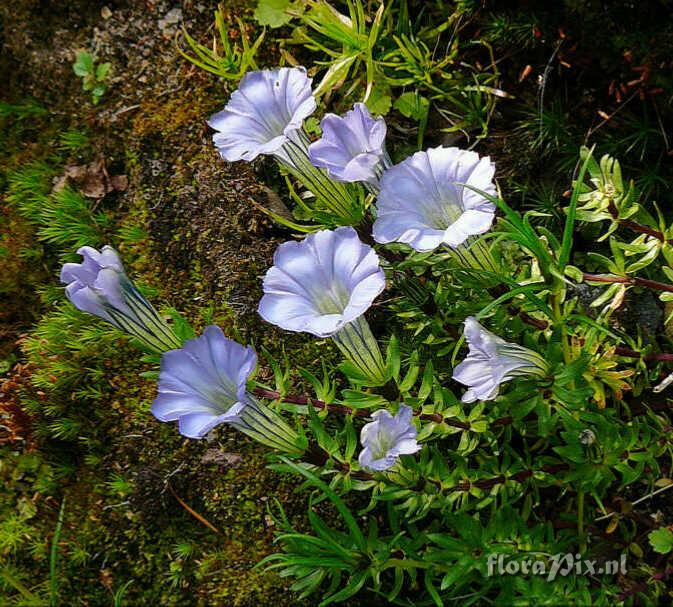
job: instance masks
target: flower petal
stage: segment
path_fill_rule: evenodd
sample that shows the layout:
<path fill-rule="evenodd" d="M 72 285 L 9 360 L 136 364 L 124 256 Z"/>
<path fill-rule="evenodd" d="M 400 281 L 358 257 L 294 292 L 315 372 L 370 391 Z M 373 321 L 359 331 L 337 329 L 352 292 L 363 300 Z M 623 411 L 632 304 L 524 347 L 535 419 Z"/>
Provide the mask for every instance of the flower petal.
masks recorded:
<path fill-rule="evenodd" d="M 268 270 L 263 282 L 264 295 L 259 304 L 258 311 L 265 320 L 289 331 L 305 331 L 321 337 L 332 335 L 346 323 L 353 321 L 364 313 L 385 287 L 385 276 L 379 265 L 379 259 L 373 249 L 360 241 L 354 229 L 350 227 L 342 227 L 333 231 L 325 230 L 313 233 L 300 242 L 288 242 L 279 246 L 274 256 L 274 266 Z"/>
<path fill-rule="evenodd" d="M 178 423 L 179 431 L 183 436 L 190 438 L 199 439 L 204 437 L 218 425 L 231 421 L 230 416 L 226 415 L 215 416 L 202 413 L 190 413 L 179 417 Z"/>
<path fill-rule="evenodd" d="M 377 167 L 382 164 L 385 153 L 384 146 L 386 127 L 383 118 L 373 119 L 365 105 L 357 102 L 354 108 L 341 117 L 328 113 L 321 122 L 322 138 L 309 146 L 309 159 L 317 167 L 326 169 L 332 178 L 339 181 L 352 182 L 360 181 L 378 184 Z"/>
<path fill-rule="evenodd" d="M 152 413 L 161 421 L 179 420 L 181 431 L 185 436 L 201 437 L 215 425 L 235 420 L 244 407 L 246 396 L 246 382 L 256 365 L 257 357 L 253 350 L 225 337 L 219 326 L 208 326 L 200 337 L 187 341 L 182 348 L 166 352 L 162 357 L 157 396 L 152 405 Z"/>
<path fill-rule="evenodd" d="M 315 111 L 316 103 L 311 90 L 311 79 L 307 77 L 305 68 L 284 68 L 250 72 L 243 77 L 239 84 L 239 88 L 233 93 L 227 106 L 208 120 L 208 124 L 218 132 L 213 135 L 213 140 L 221 155 L 227 161 L 245 160 L 249 161 L 263 154 L 272 154 L 278 152 L 293 132 L 301 128 L 304 119 Z"/>
<path fill-rule="evenodd" d="M 373 230 L 375 241 L 383 243 L 396 241 L 405 243 L 420 251 L 432 250 L 444 243 L 454 246 L 461 244 L 470 236 L 483 233 L 490 228 L 494 214 L 494 205 L 481 195 L 467 188 L 465 183 L 489 193 L 495 193 L 495 187 L 492 182 L 494 167 L 488 158 L 480 159 L 476 153 L 456 148 L 439 147 L 416 153 L 386 171 L 381 178 L 381 189 L 376 202 L 377 216 Z"/>
<path fill-rule="evenodd" d="M 447 228 L 443 241 L 453 247 L 456 247 L 463 243 L 472 235 L 482 234 L 488 231 L 492 224 L 494 217 L 494 212 L 485 212 L 470 209 L 463 212 L 461 216 Z"/>

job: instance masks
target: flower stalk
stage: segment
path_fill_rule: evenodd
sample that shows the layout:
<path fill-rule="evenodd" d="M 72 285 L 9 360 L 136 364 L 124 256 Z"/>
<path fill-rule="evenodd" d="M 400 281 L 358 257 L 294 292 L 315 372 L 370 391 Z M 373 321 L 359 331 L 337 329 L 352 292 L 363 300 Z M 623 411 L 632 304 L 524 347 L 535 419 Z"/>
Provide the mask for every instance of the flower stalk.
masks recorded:
<path fill-rule="evenodd" d="M 627 228 L 637 233 L 645 234 L 653 237 L 664 243 L 673 244 L 673 240 L 666 238 L 665 234 L 661 231 L 651 227 L 629 219 L 619 219 L 619 211 L 612 200 L 608 205 L 607 209 L 613 219 L 623 227 Z"/>
<path fill-rule="evenodd" d="M 125 313 L 125 311 L 116 309 L 112 306 L 106 306 L 107 311 L 116 326 L 140 341 L 152 350 L 158 353 L 181 347 L 182 341 L 156 310 L 139 292 L 130 280 L 125 276 L 120 279 L 120 285 L 124 300 L 132 314 Z"/>
<path fill-rule="evenodd" d="M 306 445 L 306 441 L 300 437 L 296 431 L 288 425 L 276 411 L 260 403 L 247 393 L 246 404 L 237 418 L 231 422 L 231 426 L 237 429 L 259 443 L 286 454 L 298 456 L 304 452 Z"/>
<path fill-rule="evenodd" d="M 500 268 L 487 245 L 478 237 L 471 236 L 462 244 L 454 248 L 449 248 L 450 255 L 456 259 L 463 267 L 486 271 L 495 274 L 500 274 Z"/>
<path fill-rule="evenodd" d="M 330 213 L 343 225 L 357 224 L 361 221 L 363 212 L 354 195 L 347 185 L 330 179 L 325 171 L 312 165 L 308 152 L 310 141 L 307 135 L 303 129 L 299 129 L 290 136 L 288 140 L 274 156 L 279 164 L 303 184 Z"/>
<path fill-rule="evenodd" d="M 657 281 L 636 277 L 629 277 L 599 274 L 595 274 L 583 273 L 582 275 L 584 282 L 589 282 L 615 284 L 623 284 L 636 286 L 640 286 L 664 292 L 673 292 L 673 285 L 671 285 Z"/>

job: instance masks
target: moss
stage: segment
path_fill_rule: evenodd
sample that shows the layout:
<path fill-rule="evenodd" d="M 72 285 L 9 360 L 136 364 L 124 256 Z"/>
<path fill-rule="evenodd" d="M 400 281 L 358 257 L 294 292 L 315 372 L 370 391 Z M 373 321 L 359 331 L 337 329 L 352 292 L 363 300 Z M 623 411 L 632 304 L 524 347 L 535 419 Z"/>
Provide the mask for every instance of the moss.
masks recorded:
<path fill-rule="evenodd" d="M 0 331 L 0 360 L 4 359 L 14 347 L 13 336 L 33 319 L 34 310 L 26 302 L 32 300 L 35 285 L 45 281 L 44 268 L 34 263 L 34 258 L 24 254 L 33 248 L 34 230 L 8 206 L 0 206 L 0 261 L 2 268 L 0 275 L 0 321 L 4 327 Z"/>
<path fill-rule="evenodd" d="M 136 136 L 142 138 L 159 134 L 164 138 L 168 138 L 181 131 L 185 127 L 203 123 L 212 103 L 203 96 L 195 95 L 193 91 L 180 91 L 166 100 L 160 99 L 154 99 L 144 100 L 133 122 L 132 128 Z"/>
<path fill-rule="evenodd" d="M 272 550 L 273 524 L 267 510 L 273 499 L 281 500 L 292 517 L 301 517 L 306 504 L 304 496 L 295 493 L 295 480 L 266 470 L 265 452 L 240 435 L 223 429 L 214 443 L 183 440 L 173 424 L 159 425 L 149 413 L 155 383 L 138 375 L 153 368 L 141 362 L 141 354 L 115 332 L 72 309 L 56 290 L 47 289 L 41 302 L 34 295 L 35 286 L 56 281 L 58 250 L 42 254 L 31 227 L 11 210 L 3 216 L 3 243 L 12 262 L 6 283 L 12 297 L 25 290 L 33 292 L 20 327 L 9 326 L 8 348 L 37 311 L 44 314 L 23 345 L 22 359 L 31 365 L 21 391 L 22 406 L 32 415 L 31 433 L 2 453 L 4 489 L 0 493 L 1 518 L 34 497 L 35 511 L 18 529 L 25 541 L 0 559 L 10 557 L 20 577 L 39 595 L 48 579 L 48 551 L 61 499 L 66 498 L 65 520 L 58 553 L 59 592 L 94 605 L 108 604 L 112 593 L 130 580 L 125 605 L 220 605 L 224 606 L 301 605 L 278 577 L 253 567 Z M 55 70 L 42 63 L 35 71 L 47 79 L 58 78 L 63 83 L 49 92 L 63 112 L 44 121 L 45 130 L 30 130 L 36 145 L 11 151 L 12 158 L 3 157 L 2 166 L 18 167 L 53 151 L 59 132 L 73 126 L 67 115 L 67 86 L 82 103 L 82 116 L 97 143 L 129 177 L 129 191 L 119 199 L 102 205 L 115 211 L 105 236 L 121 250 L 130 272 L 155 300 L 177 307 L 200 329 L 206 322 L 216 322 L 229 333 L 281 354 L 281 333 L 258 322 L 255 310 L 262 276 L 280 239 L 287 237 L 248 201 L 265 195 L 252 169 L 226 168 L 204 139 L 204 118 L 218 107 L 210 79 L 195 76 L 187 88 L 168 95 L 143 94 L 139 108 L 124 115 L 123 124 L 112 127 L 90 120 L 95 112 L 80 94 L 67 62 Z M 296 336 L 284 343 L 296 363 L 318 372 L 323 354 L 314 340 Z M 187 505 L 222 531 L 216 535 L 181 504 Z M 228 454 L 235 464 L 210 463 L 213 452 Z M 101 108 L 114 103 L 121 85 L 113 85 Z M 41 265 L 16 253 L 21 250 L 40 252 Z M 154 76 L 157 83 L 175 66 L 173 61 Z M 25 91 L 36 90 L 33 78 L 25 80 Z M 187 557 L 178 550 L 187 543 L 193 548 Z M 11 585 L 3 588 L 9 598 L 16 594 Z M 79 34 L 71 43 L 87 45 Z M 57 171 L 68 161 L 61 157 Z"/>
<path fill-rule="evenodd" d="M 223 428 L 213 443 L 183 440 L 173 424 L 157 425 L 147 410 L 155 389 L 153 383 L 137 376 L 142 367 L 139 353 L 102 325 L 91 326 L 91 319 L 66 306 L 46 316 L 23 347 L 34 372 L 24 390 L 24 403 L 38 420 L 34 435 L 41 453 L 49 453 L 64 465 L 76 465 L 77 474 L 50 471 L 50 477 L 66 474 L 68 482 L 61 486 L 38 480 L 46 494 L 36 502 L 35 524 L 25 523 L 23 532 L 38 544 L 53 533 L 56 501 L 67 496 L 67 510 L 59 555 L 63 595 L 86 596 L 96 605 L 114 588 L 129 580 L 159 580 L 155 585 L 133 583 L 125 594 L 130 604 L 189 605 L 195 595 L 207 605 L 297 604 L 277 578 L 252 567 L 271 551 L 273 526 L 266 507 L 276 498 L 291 512 L 304 510 L 304 497 L 294 495 L 294 481 L 265 469 L 265 459 L 258 447 L 237 433 Z M 12 552 L 37 579 L 47 576 L 45 559 L 28 558 L 36 550 L 27 544 Z M 15 508 L 25 489 L 31 495 L 37 488 L 38 478 L 26 479 L 24 490 L 12 483 L 14 493 L 7 497 L 7 508 Z M 68 418 L 77 423 L 76 437 L 63 432 L 59 441 L 52 440 L 56 431 L 49 418 L 62 425 Z M 188 560 L 176 556 L 175 547 L 188 541 L 196 547 Z M 218 527 L 220 533 L 213 533 L 189 508 Z M 6 471 L 17 470 L 8 458 Z"/>

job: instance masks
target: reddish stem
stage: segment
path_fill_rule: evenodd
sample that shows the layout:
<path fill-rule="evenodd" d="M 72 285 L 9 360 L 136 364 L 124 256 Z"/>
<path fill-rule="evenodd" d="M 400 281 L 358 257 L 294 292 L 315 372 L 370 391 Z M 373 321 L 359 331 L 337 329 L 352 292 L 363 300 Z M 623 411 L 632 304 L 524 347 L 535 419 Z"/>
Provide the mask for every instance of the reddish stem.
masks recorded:
<path fill-rule="evenodd" d="M 271 400 L 281 400 L 286 403 L 302 405 L 308 405 L 310 402 L 314 408 L 342 414 L 349 414 L 358 417 L 368 417 L 371 413 L 366 409 L 357 409 L 343 405 L 328 403 L 318 399 L 309 398 L 302 395 L 283 395 L 279 392 L 256 387 L 252 392 L 257 396 Z"/>
<path fill-rule="evenodd" d="M 256 396 L 272 400 L 281 400 L 288 403 L 294 404 L 307 405 L 310 403 L 317 409 L 327 410 L 332 412 L 360 417 L 370 417 L 372 412 L 368 409 L 358 409 L 342 405 L 327 403 L 317 399 L 310 399 L 306 396 L 288 395 L 281 395 L 281 392 L 267 390 L 257 387 L 253 391 Z M 422 413 L 416 412 L 415 415 L 424 420 L 439 423 L 444 423 L 450 426 L 466 430 L 471 428 L 470 424 L 450 417 L 445 417 L 438 413 Z"/>
<path fill-rule="evenodd" d="M 647 287 L 652 289 L 657 290 L 668 292 L 673 292 L 673 285 L 669 285 L 664 283 L 647 279 L 635 277 L 633 280 L 636 285 Z"/>
<path fill-rule="evenodd" d="M 629 597 L 637 593 L 646 591 L 649 586 L 649 582 L 654 581 L 662 581 L 673 575 L 673 567 L 670 568 L 652 575 L 648 581 L 633 586 L 632 588 L 621 593 L 618 599 L 620 603 L 624 601 Z"/>
<path fill-rule="evenodd" d="M 508 310 L 513 315 L 517 315 L 521 318 L 523 322 L 529 325 L 534 327 L 539 330 L 545 330 L 549 327 L 549 323 L 545 320 L 537 319 L 533 317 L 524 311 L 518 309 L 511 305 Z"/>
<path fill-rule="evenodd" d="M 644 356 L 639 352 L 626 347 L 616 346 L 615 353 L 620 356 L 635 358 L 639 358 L 643 357 L 645 361 L 673 361 L 673 354 L 669 353 L 651 353 Z M 539 330 L 546 330 L 549 326 L 549 322 L 534 318 L 525 312 L 511 307 L 509 310 L 512 315 L 517 315 L 527 324 Z"/>
<path fill-rule="evenodd" d="M 569 467 L 566 463 L 554 465 L 546 465 L 537 471 L 530 469 L 522 470 L 508 477 L 503 475 L 488 479 L 481 479 L 473 481 L 466 481 L 458 483 L 452 487 L 447 488 L 446 491 L 449 493 L 460 491 L 468 491 L 474 487 L 485 490 L 490 489 L 499 484 L 503 484 L 512 480 L 520 483 L 532 477 L 537 472 L 544 472 L 550 474 L 554 474 L 561 471 L 567 470 Z"/>
<path fill-rule="evenodd" d="M 655 238 L 663 242 L 673 243 L 673 241 L 666 239 L 664 233 L 656 229 L 639 223 L 628 219 L 618 219 L 619 211 L 611 200 L 608 206 L 608 210 L 616 221 L 617 220 L 620 225 L 638 233 L 646 234 Z"/>
<path fill-rule="evenodd" d="M 626 277 L 610 275 L 583 273 L 583 280 L 586 281 L 604 283 L 623 284 L 636 285 L 666 292 L 673 292 L 673 285 L 651 280 L 637 277 Z"/>
<path fill-rule="evenodd" d="M 628 228 L 636 232 L 646 234 L 658 239 L 662 242 L 671 242 L 670 240 L 666 241 L 664 234 L 660 231 L 655 229 L 633 221 L 629 220 L 620 220 L 619 223 L 623 226 Z"/>
<path fill-rule="evenodd" d="M 616 346 L 615 349 L 615 354 L 625 357 L 636 358 L 643 358 L 647 361 L 673 361 L 673 354 L 669 353 L 651 353 L 644 356 L 639 352 L 626 347 Z"/>
<path fill-rule="evenodd" d="M 587 281 L 603 283 L 612 283 L 633 284 L 633 280 L 629 278 L 609 275 L 583 273 L 583 280 Z"/>

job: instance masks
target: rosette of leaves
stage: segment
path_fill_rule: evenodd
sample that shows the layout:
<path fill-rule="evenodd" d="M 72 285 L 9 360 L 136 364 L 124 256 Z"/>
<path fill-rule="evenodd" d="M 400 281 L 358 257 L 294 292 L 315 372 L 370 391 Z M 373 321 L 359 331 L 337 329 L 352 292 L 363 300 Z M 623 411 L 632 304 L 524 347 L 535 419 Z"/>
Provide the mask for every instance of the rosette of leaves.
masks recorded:
<path fill-rule="evenodd" d="M 76 60 L 73 66 L 73 70 L 78 77 L 82 78 L 82 86 L 84 91 L 91 93 L 92 101 L 94 105 L 98 104 L 100 100 L 107 90 L 107 81 L 111 68 L 111 64 L 107 62 L 96 65 L 96 59 L 92 54 L 86 51 L 79 51 L 76 56 Z"/>

